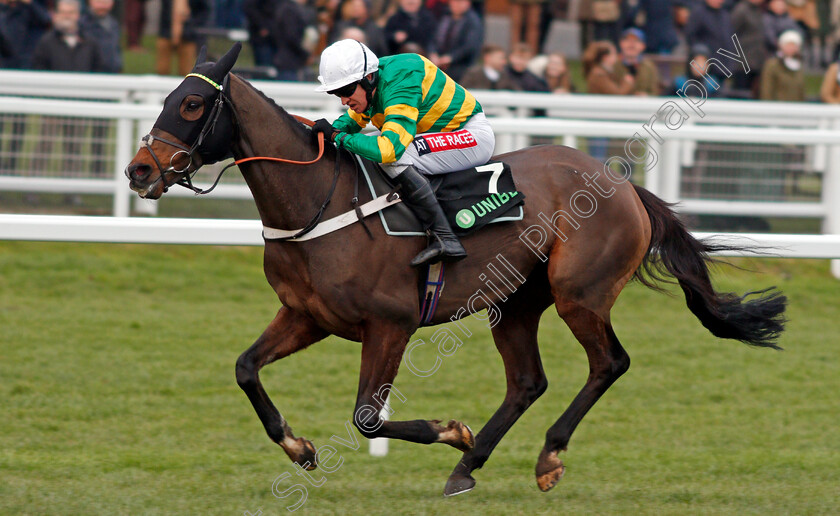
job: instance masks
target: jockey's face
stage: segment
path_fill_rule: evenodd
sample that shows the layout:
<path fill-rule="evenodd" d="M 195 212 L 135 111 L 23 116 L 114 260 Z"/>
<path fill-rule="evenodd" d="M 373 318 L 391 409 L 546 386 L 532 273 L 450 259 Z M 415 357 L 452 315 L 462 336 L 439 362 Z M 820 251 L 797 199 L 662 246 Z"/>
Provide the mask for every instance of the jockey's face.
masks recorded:
<path fill-rule="evenodd" d="M 364 113 L 368 108 L 368 104 L 365 91 L 358 83 L 352 95 L 344 97 L 345 96 L 340 97 L 342 105 L 346 106 L 358 113 Z"/>

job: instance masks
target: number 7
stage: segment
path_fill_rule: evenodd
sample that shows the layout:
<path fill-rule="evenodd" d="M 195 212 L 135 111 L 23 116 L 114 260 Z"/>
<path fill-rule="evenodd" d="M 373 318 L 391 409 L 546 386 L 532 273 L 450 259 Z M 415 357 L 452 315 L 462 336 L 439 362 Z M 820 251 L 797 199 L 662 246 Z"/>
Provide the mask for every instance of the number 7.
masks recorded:
<path fill-rule="evenodd" d="M 475 167 L 476 173 L 493 172 L 489 182 L 488 193 L 498 193 L 498 181 L 504 169 L 504 164 L 500 162 Z"/>

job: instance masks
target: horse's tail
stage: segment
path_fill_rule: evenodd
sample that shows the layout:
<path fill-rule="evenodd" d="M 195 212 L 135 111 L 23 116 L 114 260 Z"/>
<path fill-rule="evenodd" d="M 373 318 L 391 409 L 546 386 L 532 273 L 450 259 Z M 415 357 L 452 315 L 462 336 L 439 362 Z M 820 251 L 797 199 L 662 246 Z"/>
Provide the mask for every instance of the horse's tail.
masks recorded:
<path fill-rule="evenodd" d="M 664 274 L 669 274 L 675 278 L 684 292 L 688 307 L 708 330 L 717 337 L 735 339 L 751 345 L 781 349 L 774 342 L 784 329 L 786 298 L 774 287 L 740 296 L 730 293 L 719 293 L 714 290 L 709 277 L 708 264 L 714 262 L 709 253 L 719 251 L 740 249 L 739 247 L 702 242 L 694 238 L 676 217 L 669 204 L 643 188 L 634 186 L 648 214 L 651 226 L 651 240 L 647 255 L 634 276 L 646 286 L 657 289 L 655 281 L 667 281 Z M 751 294 L 758 294 L 757 298 L 746 300 Z"/>

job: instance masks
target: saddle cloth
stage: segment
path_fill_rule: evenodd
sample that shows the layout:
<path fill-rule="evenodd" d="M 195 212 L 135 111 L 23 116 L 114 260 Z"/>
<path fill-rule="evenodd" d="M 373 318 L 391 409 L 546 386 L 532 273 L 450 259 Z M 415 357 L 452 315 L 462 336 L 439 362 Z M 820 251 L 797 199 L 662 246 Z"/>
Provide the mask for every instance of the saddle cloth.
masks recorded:
<path fill-rule="evenodd" d="M 517 191 L 510 168 L 506 163 L 492 161 L 487 164 L 469 169 L 427 177 L 455 234 L 461 236 L 469 234 L 489 223 L 522 220 L 524 213 L 524 194 Z M 425 234 L 421 223 L 405 203 L 398 203 L 378 212 L 387 234 L 394 236 L 417 236 Z M 394 190 L 391 181 L 375 162 L 356 156 L 373 199 Z"/>

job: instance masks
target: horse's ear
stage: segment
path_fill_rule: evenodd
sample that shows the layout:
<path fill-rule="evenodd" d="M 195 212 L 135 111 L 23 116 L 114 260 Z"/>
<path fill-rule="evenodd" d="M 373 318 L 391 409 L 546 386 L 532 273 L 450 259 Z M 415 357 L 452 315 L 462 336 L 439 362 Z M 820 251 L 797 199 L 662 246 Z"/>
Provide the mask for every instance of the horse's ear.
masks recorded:
<path fill-rule="evenodd" d="M 220 83 L 230 71 L 235 63 L 241 50 L 242 46 L 241 42 L 236 42 L 226 54 L 219 59 L 219 60 L 208 73 L 209 76 Z"/>
<path fill-rule="evenodd" d="M 197 67 L 201 64 L 207 61 L 207 49 L 206 45 L 202 45 L 200 49 L 196 60 L 195 67 Z"/>

